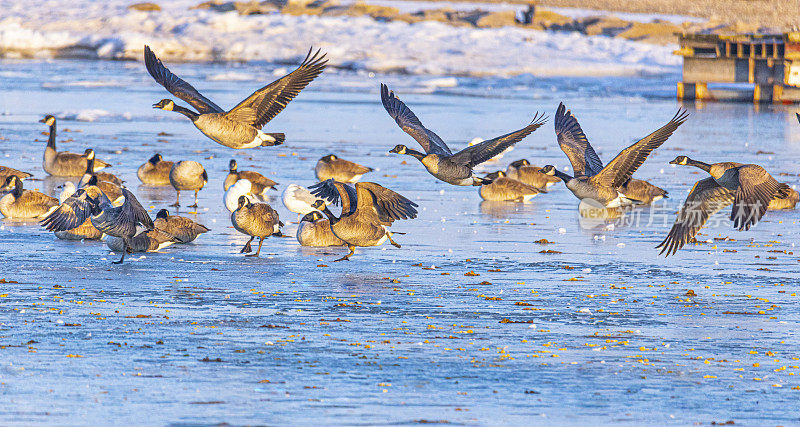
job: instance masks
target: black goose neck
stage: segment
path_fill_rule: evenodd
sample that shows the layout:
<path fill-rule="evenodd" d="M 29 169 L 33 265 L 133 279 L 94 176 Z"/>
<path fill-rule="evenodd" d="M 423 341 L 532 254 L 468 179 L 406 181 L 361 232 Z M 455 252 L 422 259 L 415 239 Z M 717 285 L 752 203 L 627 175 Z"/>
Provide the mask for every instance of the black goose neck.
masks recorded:
<path fill-rule="evenodd" d="M 330 211 L 330 209 L 326 206 L 322 209 L 323 215 L 324 213 L 329 220 L 331 226 L 340 220 Z"/>
<path fill-rule="evenodd" d="M 180 113 L 189 118 L 190 120 L 195 121 L 199 116 L 200 115 L 191 110 L 187 108 L 180 106 L 176 105 L 173 107 L 173 111 Z"/>
<path fill-rule="evenodd" d="M 406 154 L 415 158 L 419 160 L 421 160 L 427 155 L 425 154 L 415 150 L 410 149 L 406 149 L 405 154 Z"/>
<path fill-rule="evenodd" d="M 56 147 L 56 123 L 54 120 L 53 122 L 49 127 L 49 134 L 47 147 L 55 149 Z"/>
<path fill-rule="evenodd" d="M 556 169 L 553 169 L 554 173 L 555 176 L 559 178 L 566 183 L 567 182 L 575 178 L 563 172 Z"/>
<path fill-rule="evenodd" d="M 693 166 L 701 169 L 707 172 L 710 172 L 711 165 L 706 163 L 691 159 L 687 160 L 687 165 Z"/>

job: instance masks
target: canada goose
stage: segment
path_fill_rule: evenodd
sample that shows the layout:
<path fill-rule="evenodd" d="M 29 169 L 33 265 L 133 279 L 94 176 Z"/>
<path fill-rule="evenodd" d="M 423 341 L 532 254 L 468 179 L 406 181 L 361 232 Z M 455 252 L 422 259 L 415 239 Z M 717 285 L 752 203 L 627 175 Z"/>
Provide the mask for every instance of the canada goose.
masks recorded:
<path fill-rule="evenodd" d="M 441 138 L 433 132 L 424 127 L 416 115 L 382 83 L 381 88 L 382 102 L 386 110 L 404 132 L 408 134 L 422 146 L 424 153 L 409 149 L 404 145 L 397 145 L 389 152 L 409 155 L 418 159 L 425 167 L 431 175 L 445 182 L 458 186 L 480 185 L 488 182 L 473 173 L 472 168 L 490 159 L 507 148 L 521 140 L 544 124 L 546 120 L 544 116 L 535 115 L 531 123 L 523 129 L 468 147 L 459 152 L 453 154 Z"/>
<path fill-rule="evenodd" d="M 541 192 L 547 192 L 548 188 L 563 180 L 557 177 L 548 175 L 540 172 L 541 168 L 533 165 L 526 159 L 521 159 L 510 163 L 506 170 L 506 177 L 520 181 L 528 185 L 535 187 Z"/>
<path fill-rule="evenodd" d="M 505 172 L 501 171 L 497 171 L 487 175 L 486 178 L 491 183 L 482 185 L 478 191 L 482 199 L 490 201 L 528 201 L 541 192 L 538 189 L 520 181 L 508 178 Z"/>
<path fill-rule="evenodd" d="M 2 187 L 0 187 L 0 193 L 9 192 L 0 198 L 0 212 L 5 217 L 10 219 L 15 218 L 23 219 L 36 218 L 45 216 L 58 206 L 58 200 L 37 191 L 29 190 L 24 190 L 22 181 L 15 174 L 7 177 Z"/>
<path fill-rule="evenodd" d="M 800 113 L 796 113 L 796 116 L 798 120 L 799 123 L 800 121 Z"/>
<path fill-rule="evenodd" d="M 305 215 L 316 210 L 312 206 L 313 203 L 321 199 L 313 195 L 307 188 L 294 184 L 289 184 L 284 191 L 282 195 L 282 201 L 285 207 L 290 211 L 301 215 Z"/>
<path fill-rule="evenodd" d="M 777 210 L 794 209 L 800 198 L 800 193 L 790 187 L 786 184 L 781 183 L 781 187 L 770 202 L 768 209 L 771 210 Z"/>
<path fill-rule="evenodd" d="M 373 168 L 368 167 L 340 158 L 333 154 L 329 154 L 321 158 L 317 163 L 315 167 L 315 172 L 316 176 L 319 181 L 324 181 L 328 179 L 333 179 L 336 181 L 347 183 L 355 183 L 366 173 L 373 171 Z"/>
<path fill-rule="evenodd" d="M 354 187 L 330 179 L 312 186 L 312 194 L 321 197 L 334 203 L 342 205 L 342 212 L 337 219 L 321 199 L 313 203 L 313 207 L 322 211 L 328 218 L 333 234 L 346 243 L 350 251 L 347 255 L 334 261 L 348 260 L 354 253 L 356 247 L 378 246 L 388 239 L 390 243 L 396 247 L 402 247 L 391 239 L 392 234 L 387 228 L 396 220 L 416 218 L 417 212 L 415 208 L 417 204 L 393 191 L 371 182 L 358 182 Z"/>
<path fill-rule="evenodd" d="M 198 112 L 176 105 L 171 99 L 163 99 L 152 107 L 169 111 L 174 111 L 187 116 L 201 132 L 219 144 L 232 148 L 241 149 L 263 146 L 272 146 L 282 144 L 285 138 L 284 133 L 263 133 L 261 128 L 283 110 L 293 98 L 326 68 L 327 61 L 324 54 L 320 55 L 320 50 L 313 54 L 311 50 L 297 69 L 283 77 L 258 90 L 227 112 L 202 95 L 191 85 L 169 71 L 149 48 L 144 46 L 144 58 L 146 67 L 151 76 L 169 92 L 193 106 Z"/>
<path fill-rule="evenodd" d="M 195 240 L 199 235 L 211 231 L 205 226 L 195 222 L 188 218 L 175 215 L 171 216 L 166 209 L 161 209 L 157 214 L 154 223 L 155 229 L 164 232 L 173 237 L 180 243 L 189 243 Z"/>
<path fill-rule="evenodd" d="M 144 231 L 148 231 L 154 228 L 153 222 L 146 211 L 131 192 L 123 187 L 122 191 L 125 201 L 119 206 L 114 206 L 103 192 L 96 186 L 89 186 L 81 189 L 68 198 L 54 211 L 47 216 L 41 223 L 48 231 L 64 231 L 73 229 L 83 223 L 87 218 L 91 218 L 92 224 L 101 232 L 109 236 L 123 238 L 123 244 L 122 257 L 113 264 L 122 264 L 131 239 Z"/>
<path fill-rule="evenodd" d="M 238 207 L 231 215 L 231 221 L 235 229 L 240 232 L 251 237 L 239 253 L 248 253 L 247 257 L 258 257 L 263 243 L 264 238 L 272 235 L 281 236 L 280 228 L 283 224 L 279 219 L 278 213 L 269 205 L 265 203 L 253 203 L 248 200 L 246 196 L 240 196 L 238 200 Z M 256 253 L 252 255 L 251 243 L 255 237 L 259 237 L 259 246 Z"/>
<path fill-rule="evenodd" d="M 137 172 L 137 176 L 144 185 L 163 186 L 170 185 L 169 174 L 174 163 L 170 161 L 164 161 L 161 154 L 155 154 L 145 163 L 138 168 Z"/>
<path fill-rule="evenodd" d="M 44 152 L 43 163 L 43 169 L 49 174 L 55 176 L 65 176 L 69 177 L 80 176 L 85 172 L 87 164 L 87 158 L 78 154 L 69 152 L 56 152 L 56 121 L 55 117 L 48 114 L 45 118 L 39 121 L 48 125 L 50 129 L 48 143 Z M 97 171 L 111 165 L 101 160 L 96 160 L 94 170 Z"/>
<path fill-rule="evenodd" d="M 108 237 L 105 241 L 108 248 L 114 252 L 125 252 L 129 253 L 146 252 L 156 252 L 175 243 L 182 243 L 176 238 L 156 229 L 154 229 L 137 235 L 130 239 L 126 248 L 124 239 L 119 237 Z"/>
<path fill-rule="evenodd" d="M 277 191 L 276 187 L 278 183 L 270 179 L 255 171 L 238 171 L 238 166 L 235 159 L 231 159 L 229 163 L 229 173 L 225 179 L 223 186 L 226 191 L 239 180 L 244 179 L 248 180 L 251 184 L 250 193 L 257 196 L 266 196 L 266 191 L 271 189 Z"/>
<path fill-rule="evenodd" d="M 64 240 L 100 240 L 104 235 L 91 223 L 91 219 L 87 218 L 84 222 L 77 227 L 66 231 L 55 231 L 54 234 L 57 238 Z M 70 181 L 66 181 L 58 198 L 59 204 L 63 203 L 76 192 L 76 186 Z"/>
<path fill-rule="evenodd" d="M 740 231 L 747 230 L 761 219 L 774 196 L 784 187 L 759 165 L 728 162 L 709 164 L 697 161 L 685 156 L 677 156 L 670 164 L 694 166 L 708 172 L 711 176 L 695 183 L 667 236 L 656 248 L 662 248 L 659 254 L 671 255 L 675 253 L 697 234 L 711 215 L 733 204 L 730 216 L 734 227 Z"/>
<path fill-rule="evenodd" d="M 8 167 L 4 166 L 0 166 L 0 181 L 4 182 L 10 176 L 17 176 L 21 180 L 32 177 L 32 174 L 25 172 L 20 171 L 13 168 Z"/>
<path fill-rule="evenodd" d="M 560 102 L 555 117 L 555 130 L 559 145 L 570 160 L 575 176 L 571 176 L 555 169 L 553 165 L 546 165 L 541 172 L 561 178 L 572 193 L 579 199 L 591 199 L 609 208 L 632 204 L 637 200 L 623 193 L 621 188 L 646 159 L 652 151 L 661 146 L 688 117 L 685 110 L 679 109 L 675 116 L 664 126 L 621 151 L 608 165 L 604 166 L 583 132 L 574 115 Z"/>
<path fill-rule="evenodd" d="M 176 189 L 177 193 L 176 202 L 169 206 L 180 206 L 179 199 L 180 195 L 180 191 L 194 191 L 195 195 L 194 204 L 188 207 L 197 207 L 197 199 L 198 193 L 208 181 L 208 176 L 205 170 L 201 164 L 195 161 L 179 161 L 173 165 L 170 171 L 169 178 L 171 185 Z"/>
<path fill-rule="evenodd" d="M 246 179 L 240 179 L 224 193 L 224 203 L 229 212 L 235 211 L 238 207 L 238 201 L 240 196 L 245 196 L 250 202 L 256 202 L 255 198 L 251 194 L 252 183 Z"/>
<path fill-rule="evenodd" d="M 315 210 L 305 215 L 300 222 L 296 234 L 298 242 L 303 246 L 313 246 L 317 247 L 332 246 L 342 246 L 346 243 L 334 235 L 331 229 L 330 221 L 322 216 L 323 214 Z"/>
<path fill-rule="evenodd" d="M 110 200 L 115 201 L 121 197 L 122 197 L 121 186 L 121 181 L 112 174 L 101 172 L 93 172 L 93 166 L 95 161 L 93 149 L 87 149 L 84 154 L 87 159 L 87 166 L 85 171 L 78 184 L 78 188 L 82 188 L 91 185 L 96 185 L 103 191 Z"/>

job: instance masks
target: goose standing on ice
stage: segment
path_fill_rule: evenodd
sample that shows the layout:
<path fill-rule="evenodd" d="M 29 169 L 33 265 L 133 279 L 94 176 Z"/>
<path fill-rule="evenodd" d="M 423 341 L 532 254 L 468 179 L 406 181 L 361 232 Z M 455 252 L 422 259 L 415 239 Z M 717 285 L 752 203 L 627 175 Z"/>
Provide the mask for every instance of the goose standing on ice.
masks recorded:
<path fill-rule="evenodd" d="M 227 112 L 198 92 L 194 87 L 169 71 L 149 48 L 144 46 L 144 58 L 146 67 L 151 76 L 169 92 L 193 106 L 198 112 L 176 105 L 171 99 L 164 99 L 152 106 L 168 111 L 174 111 L 184 115 L 205 135 L 219 144 L 236 149 L 241 149 L 282 144 L 286 136 L 282 133 L 263 133 L 261 128 L 283 110 L 292 99 L 326 68 L 327 61 L 324 54 L 320 55 L 320 50 L 313 54 L 311 50 L 297 69 L 283 77 L 258 90 Z"/>
<path fill-rule="evenodd" d="M 188 207 L 198 207 L 197 203 L 198 193 L 208 181 L 208 176 L 204 168 L 200 163 L 193 161 L 181 161 L 174 164 L 170 171 L 169 178 L 171 184 L 177 192 L 176 202 L 170 206 L 180 207 L 179 199 L 181 191 L 194 191 L 194 204 Z"/>
<path fill-rule="evenodd" d="M 315 175 L 319 181 L 324 181 L 328 179 L 333 179 L 336 181 L 347 183 L 355 183 L 366 173 L 373 171 L 373 169 L 348 160 L 342 159 L 333 154 L 329 154 L 321 158 L 317 163 L 315 167 Z"/>
<path fill-rule="evenodd" d="M 570 160 L 575 176 L 571 176 L 558 170 L 553 165 L 546 165 L 540 172 L 562 179 L 570 191 L 580 200 L 586 199 L 593 200 L 607 208 L 613 208 L 632 204 L 639 200 L 633 195 L 628 195 L 623 192 L 623 188 L 652 151 L 661 146 L 689 116 L 685 110 L 680 109 L 667 124 L 621 151 L 613 160 L 604 167 L 601 161 L 586 137 L 577 121 L 561 102 L 557 110 L 555 118 L 555 130 L 559 145 Z M 645 197 L 647 192 L 637 193 L 637 197 Z"/>
<path fill-rule="evenodd" d="M 514 201 L 523 202 L 528 201 L 540 193 L 541 191 L 534 187 L 517 180 L 508 178 L 504 171 L 497 171 L 486 175 L 486 179 L 491 183 L 482 185 L 479 190 L 479 194 L 482 199 L 489 201 Z"/>
<path fill-rule="evenodd" d="M 548 175 L 540 172 L 541 168 L 533 165 L 526 159 L 521 159 L 510 163 L 506 170 L 506 176 L 511 179 L 514 179 L 536 188 L 541 192 L 547 192 L 550 187 L 562 181 L 557 177 Z"/>
<path fill-rule="evenodd" d="M 10 175 L 5 181 L 2 187 L 0 187 L 0 193 L 8 192 L 4 196 L 0 197 L 0 213 L 7 218 L 26 219 L 44 217 L 55 209 L 58 205 L 58 200 L 37 191 L 29 190 L 24 190 L 22 180 L 15 175 Z"/>
<path fill-rule="evenodd" d="M 49 174 L 55 176 L 75 177 L 80 176 L 85 172 L 87 165 L 87 158 L 79 154 L 68 152 L 60 152 L 56 151 L 56 121 L 55 117 L 50 115 L 39 121 L 49 126 L 49 136 L 48 143 L 45 149 L 43 159 L 43 169 Z M 112 166 L 101 160 L 96 160 L 94 167 L 95 171 Z"/>
<path fill-rule="evenodd" d="M 170 161 L 164 161 L 161 155 L 157 153 L 153 156 L 145 163 L 138 168 L 137 172 L 137 176 L 144 185 L 159 186 L 164 186 L 171 185 L 169 178 L 169 175 L 174 163 Z"/>
<path fill-rule="evenodd" d="M 96 186 L 90 186 L 80 189 L 68 198 L 54 211 L 47 216 L 41 223 L 48 231 L 64 231 L 73 229 L 84 223 L 87 218 L 91 218 L 91 222 L 100 232 L 112 237 L 120 237 L 123 241 L 120 260 L 112 263 L 120 265 L 123 261 L 131 240 L 139 234 L 154 229 L 154 224 L 147 212 L 130 191 L 123 187 L 122 191 L 125 201 L 119 206 L 113 205 L 106 195 Z"/>
<path fill-rule="evenodd" d="M 424 148 L 424 153 L 410 149 L 404 145 L 397 145 L 388 152 L 409 155 L 419 160 L 430 174 L 442 181 L 455 185 L 464 186 L 488 184 L 488 181 L 475 175 L 472 169 L 476 166 L 492 158 L 518 142 L 543 125 L 546 120 L 544 116 L 535 115 L 533 119 L 529 125 L 517 131 L 470 146 L 456 153 L 452 153 L 450 149 L 438 135 L 426 128 L 412 111 L 388 89 L 387 85 L 381 84 L 381 91 L 382 102 L 386 110 L 402 130 L 416 140 Z"/>
<path fill-rule="evenodd" d="M 238 207 L 231 215 L 231 221 L 235 229 L 240 232 L 251 237 L 239 253 L 247 253 L 249 257 L 259 257 L 264 238 L 272 235 L 281 236 L 280 228 L 283 224 L 279 219 L 278 213 L 269 205 L 265 203 L 253 203 L 248 200 L 246 196 L 240 196 L 238 200 Z M 252 255 L 251 243 L 255 237 L 259 237 L 259 245 L 256 253 Z"/>

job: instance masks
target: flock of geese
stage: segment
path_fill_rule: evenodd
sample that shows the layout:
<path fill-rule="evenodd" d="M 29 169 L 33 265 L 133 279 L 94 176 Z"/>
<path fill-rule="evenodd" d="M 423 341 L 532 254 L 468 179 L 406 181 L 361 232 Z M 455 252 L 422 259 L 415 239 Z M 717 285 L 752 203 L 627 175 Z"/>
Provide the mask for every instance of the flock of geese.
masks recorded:
<path fill-rule="evenodd" d="M 524 158 L 511 163 L 505 171 L 500 170 L 478 177 L 473 168 L 496 157 L 544 125 L 548 118 L 536 112 L 529 124 L 520 129 L 453 152 L 437 134 L 427 128 L 405 103 L 382 83 L 380 90 L 382 105 L 399 127 L 420 145 L 422 152 L 399 144 L 388 152 L 415 157 L 434 178 L 456 186 L 480 186 L 479 193 L 484 200 L 522 202 L 549 191 L 561 181 L 582 204 L 609 210 L 626 209 L 650 204 L 669 195 L 662 187 L 632 177 L 654 149 L 658 148 L 689 118 L 686 110 L 680 110 L 666 124 L 622 151 L 605 166 L 589 142 L 575 116 L 561 103 L 554 116 L 556 140 L 570 162 L 573 176 L 550 165 L 536 167 Z M 38 218 L 43 227 L 62 239 L 100 240 L 105 236 L 108 248 L 121 254 L 120 264 L 128 253 L 159 250 L 167 245 L 189 243 L 210 229 L 190 219 L 159 210 L 154 221 L 121 179 L 102 170 L 112 165 L 96 158 L 91 147 L 81 154 L 56 150 L 56 117 L 48 115 L 40 121 L 50 128 L 42 162 L 46 174 L 67 179 L 80 177 L 76 186 L 70 179 L 64 183 L 59 199 L 23 187 L 23 181 L 33 174 L 0 165 L 0 214 L 7 218 Z M 290 183 L 283 192 L 282 200 L 287 209 L 300 215 L 296 238 L 303 246 L 347 246 L 349 253 L 335 261 L 348 260 L 357 247 L 379 246 L 386 241 L 399 248 L 388 228 L 396 221 L 416 218 L 418 205 L 397 192 L 372 182 L 358 182 L 372 169 L 330 154 L 318 160 L 314 171 L 319 183 L 307 188 Z M 183 114 L 207 137 L 224 146 L 236 149 L 281 145 L 286 139 L 285 133 L 265 133 L 261 129 L 327 67 L 326 55 L 311 49 L 298 68 L 257 91 L 226 112 L 166 67 L 148 46 L 144 46 L 144 63 L 149 74 L 171 94 L 189 104 L 194 110 L 176 104 L 172 99 L 163 99 L 152 107 Z M 794 189 L 776 180 L 760 165 L 725 162 L 709 164 L 678 155 L 670 164 L 698 167 L 711 176 L 695 183 L 666 238 L 656 247 L 669 256 L 691 241 L 712 215 L 732 204 L 730 217 L 736 230 L 749 230 L 769 209 L 793 209 L 800 197 Z M 266 202 L 270 191 L 277 190 L 278 183 L 255 171 L 241 171 L 233 159 L 223 183 L 225 205 L 235 230 L 251 237 L 240 251 L 248 256 L 259 256 L 265 237 L 281 235 L 282 223 L 277 212 Z M 200 163 L 190 160 L 171 162 L 156 153 L 136 170 L 138 179 L 146 186 L 172 186 L 176 191 L 175 207 L 180 206 L 180 192 L 194 192 L 194 204 L 189 207 L 197 207 L 197 195 L 208 182 L 208 174 Z M 253 253 L 251 243 L 259 237 L 258 249 Z M 341 206 L 338 216 L 331 210 L 331 206 Z"/>

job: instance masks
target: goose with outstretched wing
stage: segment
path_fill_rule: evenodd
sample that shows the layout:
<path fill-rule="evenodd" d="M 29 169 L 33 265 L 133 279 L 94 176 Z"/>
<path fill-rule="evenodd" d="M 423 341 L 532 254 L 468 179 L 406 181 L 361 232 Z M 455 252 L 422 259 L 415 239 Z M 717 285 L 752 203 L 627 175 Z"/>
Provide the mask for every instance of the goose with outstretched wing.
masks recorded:
<path fill-rule="evenodd" d="M 190 104 L 196 111 L 177 105 L 170 99 L 163 99 L 152 107 L 177 112 L 187 117 L 205 135 L 219 144 L 232 148 L 241 149 L 263 146 L 272 146 L 282 144 L 285 139 L 284 133 L 263 133 L 261 128 L 283 110 L 291 100 L 315 78 L 321 74 L 327 65 L 326 55 L 319 50 L 315 52 L 311 49 L 304 60 L 296 70 L 258 90 L 227 112 L 197 91 L 193 86 L 171 72 L 156 56 L 149 47 L 144 46 L 144 59 L 147 70 L 154 79 L 172 94 Z"/>
<path fill-rule="evenodd" d="M 430 174 L 442 181 L 459 186 L 477 186 L 491 183 L 487 179 L 476 176 L 473 172 L 474 167 L 496 156 L 508 148 L 517 143 L 543 125 L 546 121 L 545 116 L 536 114 L 530 124 L 521 129 L 499 137 L 487 140 L 464 149 L 456 153 L 452 153 L 450 149 L 438 135 L 424 126 L 419 119 L 386 85 L 381 84 L 381 97 L 383 105 L 388 113 L 396 122 L 400 128 L 418 142 L 425 152 L 419 152 L 401 144 L 394 147 L 389 153 L 406 154 L 419 160 Z"/>

